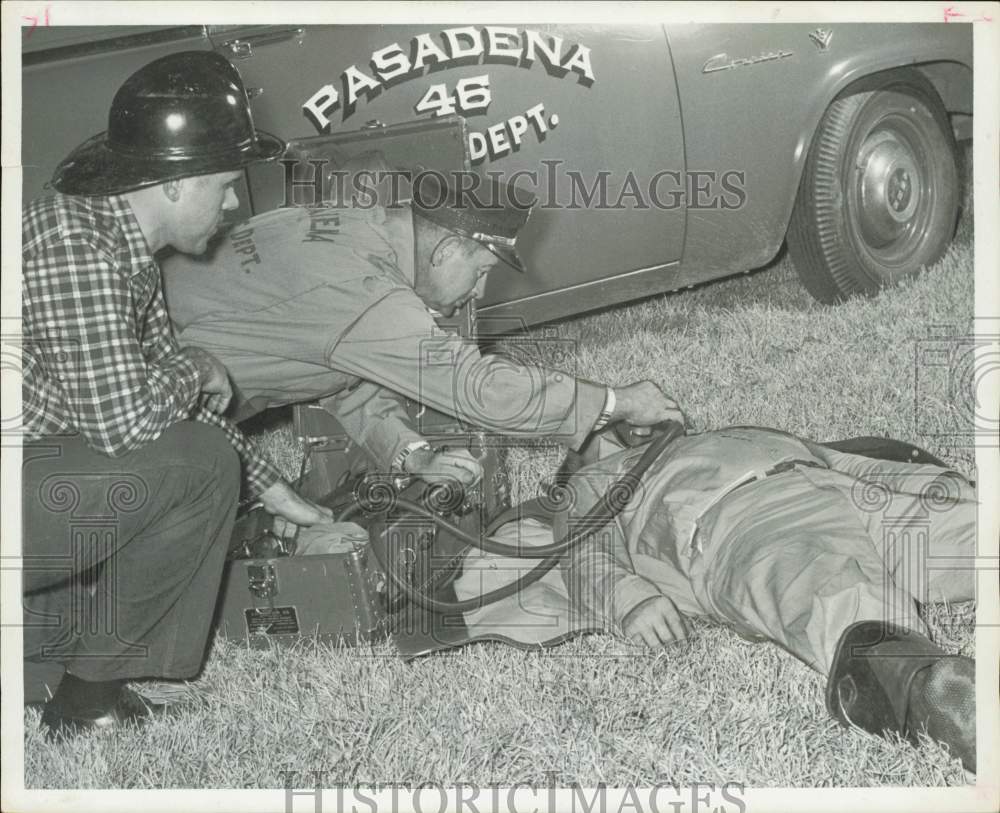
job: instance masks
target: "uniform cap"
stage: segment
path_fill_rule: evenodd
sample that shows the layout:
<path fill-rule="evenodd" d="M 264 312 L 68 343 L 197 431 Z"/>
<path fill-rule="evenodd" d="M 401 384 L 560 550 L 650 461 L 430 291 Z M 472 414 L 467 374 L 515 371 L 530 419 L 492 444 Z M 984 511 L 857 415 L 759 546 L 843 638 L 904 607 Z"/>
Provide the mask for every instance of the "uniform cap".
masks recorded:
<path fill-rule="evenodd" d="M 522 273 L 526 272 L 526 267 L 516 248 L 517 235 L 526 222 L 537 199 L 533 194 L 510 183 L 502 183 L 492 178 L 484 190 L 470 183 L 471 191 L 457 179 L 451 185 L 444 174 L 430 169 L 414 173 L 412 180 L 412 209 L 422 217 L 459 235 L 479 242 L 506 263 Z"/>

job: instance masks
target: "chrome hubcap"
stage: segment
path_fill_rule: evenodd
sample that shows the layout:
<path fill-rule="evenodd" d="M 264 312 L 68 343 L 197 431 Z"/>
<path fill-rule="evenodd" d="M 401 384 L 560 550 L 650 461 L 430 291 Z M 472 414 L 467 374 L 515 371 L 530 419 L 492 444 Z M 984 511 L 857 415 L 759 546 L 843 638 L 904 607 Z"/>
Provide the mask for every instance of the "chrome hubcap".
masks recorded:
<path fill-rule="evenodd" d="M 859 180 L 861 227 L 867 242 L 874 247 L 886 246 L 907 233 L 924 194 L 923 181 L 912 152 L 894 133 L 883 131 L 871 134 L 862 147 L 857 165 L 860 172 Z"/>

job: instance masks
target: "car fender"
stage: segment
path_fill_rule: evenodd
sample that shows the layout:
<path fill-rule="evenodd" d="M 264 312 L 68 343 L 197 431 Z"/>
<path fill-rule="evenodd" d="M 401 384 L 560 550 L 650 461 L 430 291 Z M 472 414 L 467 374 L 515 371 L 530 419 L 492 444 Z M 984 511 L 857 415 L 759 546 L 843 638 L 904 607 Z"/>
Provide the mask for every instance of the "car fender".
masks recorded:
<path fill-rule="evenodd" d="M 892 27 L 833 23 L 825 25 L 745 26 L 689 26 L 668 30 L 683 115 L 686 156 L 689 169 L 736 170 L 747 172 L 745 205 L 735 210 L 698 210 L 689 207 L 684 251 L 678 273 L 678 283 L 695 282 L 760 267 L 775 257 L 784 239 L 808 151 L 822 115 L 836 97 L 891 69 L 912 65 L 922 69 L 942 97 L 949 112 L 971 114 L 972 27 L 937 24 L 900 24 Z M 730 68 L 715 70 L 725 53 L 728 61 L 778 55 L 758 62 L 738 62 Z M 743 118 L 750 121 L 743 127 L 733 126 Z M 718 115 L 721 110 L 731 111 L 728 117 Z"/>

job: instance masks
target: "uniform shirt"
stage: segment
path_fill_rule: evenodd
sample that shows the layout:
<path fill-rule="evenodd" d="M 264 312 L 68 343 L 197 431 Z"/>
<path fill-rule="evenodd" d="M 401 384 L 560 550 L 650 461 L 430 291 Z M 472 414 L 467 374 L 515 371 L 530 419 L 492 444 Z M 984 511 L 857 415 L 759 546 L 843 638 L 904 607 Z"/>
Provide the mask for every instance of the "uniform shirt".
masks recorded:
<path fill-rule="evenodd" d="M 79 432 L 94 450 L 114 458 L 151 442 L 173 423 L 191 418 L 219 427 L 226 433 L 243 462 L 252 493 L 259 493 L 279 479 L 277 469 L 253 455 L 243 435 L 230 422 L 199 406 L 200 382 L 195 363 L 181 353 L 166 313 L 161 288 L 160 271 L 127 201 L 121 197 L 76 197 L 57 195 L 37 200 L 25 208 L 22 219 L 23 245 L 23 426 L 29 439 Z"/>
<path fill-rule="evenodd" d="M 737 488 L 753 481 L 775 466 L 793 460 L 827 468 L 823 447 L 778 430 L 747 427 L 733 427 L 678 438 L 657 458 L 636 487 L 626 508 L 611 522 L 597 530 L 568 557 L 564 574 L 572 595 L 603 624 L 621 624 L 630 611 L 645 600 L 664 594 L 683 598 L 692 595 L 685 562 L 699 552 L 698 522 L 709 510 Z M 573 505 L 557 517 L 555 538 L 560 539 L 569 531 L 582 528 L 579 522 L 606 490 L 638 461 L 645 449 L 641 447 L 616 453 L 576 473 L 572 481 Z"/>
<path fill-rule="evenodd" d="M 288 208 L 265 213 L 235 227 L 213 254 L 198 258 L 177 255 L 164 263 L 164 281 L 168 305 L 180 342 L 201 346 L 218 356 L 229 369 L 237 389 L 237 415 L 242 418 L 269 407 L 324 398 L 323 405 L 338 418 L 348 436 L 363 447 L 378 465 L 387 467 L 404 445 L 419 439 L 400 397 L 405 397 L 472 424 L 510 434 L 553 436 L 574 447 L 586 439 L 604 403 L 605 388 L 559 372 L 480 353 L 476 344 L 440 327 L 414 290 L 414 226 L 409 206 L 390 209 Z"/>

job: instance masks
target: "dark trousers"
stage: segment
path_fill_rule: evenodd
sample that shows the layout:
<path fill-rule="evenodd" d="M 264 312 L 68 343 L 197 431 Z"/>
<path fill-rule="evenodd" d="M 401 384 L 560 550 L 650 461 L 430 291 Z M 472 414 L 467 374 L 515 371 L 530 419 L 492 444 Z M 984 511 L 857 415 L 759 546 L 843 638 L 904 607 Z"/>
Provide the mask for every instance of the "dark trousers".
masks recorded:
<path fill-rule="evenodd" d="M 24 638 L 26 659 L 60 664 L 69 672 L 87 680 L 148 677 L 187 678 L 197 674 L 202 663 L 238 499 L 239 465 L 237 456 L 221 430 L 187 420 L 170 427 L 154 443 L 114 459 L 91 450 L 80 437 L 52 437 L 24 444 L 23 474 Z"/>

